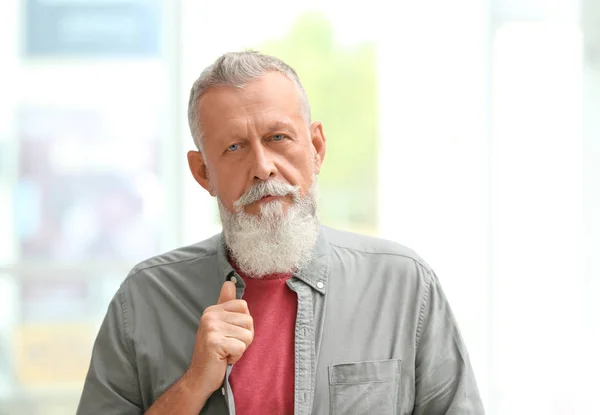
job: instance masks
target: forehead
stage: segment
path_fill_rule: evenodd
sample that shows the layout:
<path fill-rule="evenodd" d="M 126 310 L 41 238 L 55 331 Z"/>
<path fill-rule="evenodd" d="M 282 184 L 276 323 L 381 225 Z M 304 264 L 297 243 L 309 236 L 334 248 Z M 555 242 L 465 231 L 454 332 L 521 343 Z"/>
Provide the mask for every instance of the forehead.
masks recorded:
<path fill-rule="evenodd" d="M 274 118 L 285 117 L 295 122 L 302 119 L 299 90 L 292 80 L 278 72 L 271 72 L 251 81 L 242 88 L 227 86 L 214 87 L 206 91 L 198 103 L 196 116 L 200 117 L 204 135 L 208 137 L 213 130 L 228 125 L 232 126 L 249 118 L 260 120 L 270 121 Z"/>

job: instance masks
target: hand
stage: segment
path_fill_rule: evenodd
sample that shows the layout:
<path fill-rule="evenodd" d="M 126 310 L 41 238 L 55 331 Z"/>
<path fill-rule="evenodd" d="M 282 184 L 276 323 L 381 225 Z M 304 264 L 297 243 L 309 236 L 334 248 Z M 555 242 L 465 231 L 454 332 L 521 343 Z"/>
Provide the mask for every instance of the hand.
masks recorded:
<path fill-rule="evenodd" d="M 226 372 L 227 364 L 233 364 L 237 362 L 251 343 L 254 336 L 254 326 L 246 301 L 236 299 L 236 290 L 234 282 L 228 281 L 223 284 L 217 304 L 213 306 L 206 308 L 201 318 L 196 337 L 196 342 L 191 364 L 185 375 L 188 385 L 207 398 L 222 385 Z"/>

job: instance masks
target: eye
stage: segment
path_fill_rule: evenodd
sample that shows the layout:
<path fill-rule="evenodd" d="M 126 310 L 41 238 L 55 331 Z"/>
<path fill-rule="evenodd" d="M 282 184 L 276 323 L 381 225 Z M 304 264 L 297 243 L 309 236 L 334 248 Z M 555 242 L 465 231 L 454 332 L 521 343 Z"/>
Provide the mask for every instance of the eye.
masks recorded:
<path fill-rule="evenodd" d="M 272 140 L 275 141 L 282 141 L 287 137 L 283 134 L 276 134 L 272 136 Z"/>
<path fill-rule="evenodd" d="M 228 152 L 234 152 L 238 150 L 239 148 L 239 144 L 234 144 L 230 145 L 227 149 Z"/>

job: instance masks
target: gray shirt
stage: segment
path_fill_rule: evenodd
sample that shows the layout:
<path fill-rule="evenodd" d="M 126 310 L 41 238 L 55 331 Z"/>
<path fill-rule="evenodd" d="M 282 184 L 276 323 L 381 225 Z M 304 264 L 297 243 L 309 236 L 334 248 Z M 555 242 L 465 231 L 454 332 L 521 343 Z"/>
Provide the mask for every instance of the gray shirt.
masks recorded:
<path fill-rule="evenodd" d="M 429 266 L 411 250 L 388 241 L 337 231 L 322 226 L 312 262 L 287 281 L 289 288 L 297 293 L 298 302 L 295 332 L 295 414 L 430 414 L 480 414 L 484 412 L 466 349 L 447 301 L 436 276 Z M 141 414 L 184 374 L 190 364 L 200 317 L 206 307 L 216 304 L 222 284 L 228 279 L 235 279 L 238 299 L 242 296 L 245 286 L 229 263 L 221 234 L 203 242 L 154 257 L 136 266 L 122 284 L 111 303 L 94 345 L 91 362 L 77 414 Z M 223 387 L 212 393 L 201 414 L 235 414 L 233 394 L 228 382 L 229 366 Z"/>

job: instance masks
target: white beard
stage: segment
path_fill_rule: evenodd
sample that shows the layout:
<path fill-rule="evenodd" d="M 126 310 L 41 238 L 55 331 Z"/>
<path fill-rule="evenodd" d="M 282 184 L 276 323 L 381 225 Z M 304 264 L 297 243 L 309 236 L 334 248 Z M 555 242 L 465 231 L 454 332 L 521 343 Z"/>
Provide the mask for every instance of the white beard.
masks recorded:
<path fill-rule="evenodd" d="M 316 174 L 306 197 L 300 197 L 298 188 L 279 181 L 271 180 L 257 184 L 247 191 L 234 205 L 236 213 L 229 212 L 219 199 L 219 209 L 226 243 L 232 258 L 243 273 L 252 278 L 260 278 L 266 275 L 276 273 L 292 273 L 309 263 L 312 258 L 319 231 L 319 222 L 316 214 L 317 202 Z M 260 204 L 260 215 L 247 214 L 242 207 L 267 195 L 281 196 L 292 195 L 293 202 L 284 213 L 284 200 L 276 200 Z"/>

